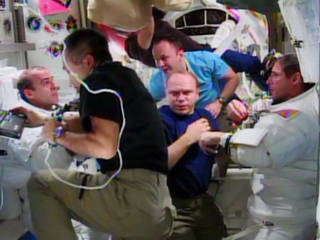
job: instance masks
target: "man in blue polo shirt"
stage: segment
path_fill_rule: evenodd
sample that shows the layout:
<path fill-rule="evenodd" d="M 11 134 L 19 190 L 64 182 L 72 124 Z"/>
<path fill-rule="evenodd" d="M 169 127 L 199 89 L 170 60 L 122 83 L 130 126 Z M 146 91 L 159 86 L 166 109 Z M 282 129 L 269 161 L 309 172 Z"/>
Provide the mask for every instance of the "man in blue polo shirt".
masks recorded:
<path fill-rule="evenodd" d="M 209 155 L 199 148 L 198 141 L 202 133 L 211 130 L 217 130 L 217 123 L 210 112 L 202 108 L 195 108 L 195 104 L 199 97 L 199 90 L 196 78 L 192 74 L 188 73 L 174 73 L 169 76 L 166 86 L 166 92 L 169 105 L 162 106 L 159 110 L 166 128 L 169 159 L 169 166 L 168 185 L 173 203 L 177 209 L 178 214 L 174 222 L 174 231 L 169 240 L 185 239 L 192 240 L 213 240 L 222 239 L 225 233 L 223 218 L 213 199 L 206 193 L 208 188 L 211 177 L 211 171 L 214 160 L 214 155 Z"/>
<path fill-rule="evenodd" d="M 199 107 L 204 107 L 217 117 L 220 113 L 224 104 L 232 97 L 239 83 L 239 79 L 235 72 L 217 55 L 209 51 L 199 50 L 201 51 L 184 52 L 183 48 L 179 40 L 172 36 L 167 35 L 154 39 L 153 46 L 153 55 L 159 70 L 154 73 L 149 84 L 149 90 L 156 101 L 158 101 L 165 97 L 165 88 L 167 76 L 174 72 L 178 72 L 182 73 L 186 72 L 190 72 L 195 75 L 198 81 L 200 90 L 200 96 L 196 106 Z"/>

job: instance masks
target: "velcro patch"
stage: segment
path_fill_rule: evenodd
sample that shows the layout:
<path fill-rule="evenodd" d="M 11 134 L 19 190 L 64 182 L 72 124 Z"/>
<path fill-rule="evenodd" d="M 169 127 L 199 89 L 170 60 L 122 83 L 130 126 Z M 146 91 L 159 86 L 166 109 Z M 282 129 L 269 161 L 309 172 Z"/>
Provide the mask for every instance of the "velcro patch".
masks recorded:
<path fill-rule="evenodd" d="M 281 110 L 273 112 L 271 113 L 275 113 L 286 119 L 292 119 L 296 117 L 297 117 L 300 112 L 298 110 L 288 109 L 284 109 L 286 110 Z"/>

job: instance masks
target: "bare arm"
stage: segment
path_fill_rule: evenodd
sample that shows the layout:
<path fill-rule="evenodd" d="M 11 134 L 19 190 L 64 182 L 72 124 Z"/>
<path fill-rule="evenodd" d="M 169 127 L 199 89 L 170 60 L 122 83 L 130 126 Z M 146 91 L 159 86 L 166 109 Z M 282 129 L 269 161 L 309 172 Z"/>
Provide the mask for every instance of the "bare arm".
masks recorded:
<path fill-rule="evenodd" d="M 62 136 L 57 139 L 57 143 L 76 153 L 91 157 L 98 158 L 110 159 L 116 154 L 119 137 L 119 124 L 113 121 L 95 117 L 91 117 L 92 127 L 92 131 L 84 133 L 79 133 L 68 131 L 65 132 Z M 49 141 L 53 141 L 52 133 L 56 127 L 59 123 L 51 118 L 46 124 L 43 130 L 43 134 Z"/>
<path fill-rule="evenodd" d="M 237 74 L 236 74 L 230 67 L 228 71 L 224 76 L 224 78 L 227 82 L 225 86 L 220 95 L 221 96 L 222 96 L 227 100 L 232 97 L 239 83 L 239 78 Z M 207 105 L 205 108 L 209 111 L 216 117 L 219 115 L 222 109 L 223 105 L 224 104 L 217 99 L 215 101 Z"/>
<path fill-rule="evenodd" d="M 142 48 L 148 50 L 151 45 L 152 40 L 154 32 L 154 21 L 153 17 L 152 17 L 149 23 L 143 28 L 137 32 L 137 39 L 138 45 Z"/>
<path fill-rule="evenodd" d="M 24 114 L 27 118 L 25 122 L 28 127 L 35 127 L 43 125 L 43 124 L 51 117 L 46 114 L 39 111 L 34 111 L 36 110 L 26 108 L 21 106 L 9 110 L 17 114 Z"/>
<path fill-rule="evenodd" d="M 184 134 L 177 140 L 168 147 L 169 163 L 168 162 L 169 169 L 172 169 L 178 162 L 187 151 L 190 146 L 194 143 L 191 138 L 190 138 L 185 134 Z"/>
<path fill-rule="evenodd" d="M 209 123 L 207 119 L 202 118 L 198 120 L 189 125 L 185 133 L 168 147 L 169 161 L 168 165 L 170 170 L 174 167 L 187 151 L 189 147 L 200 139 L 202 133 L 211 129 Z"/>
<path fill-rule="evenodd" d="M 313 148 L 315 154 L 317 151 L 317 144 L 315 145 L 309 144 L 312 143 L 317 142 L 318 134 L 318 123 L 308 116 L 301 112 L 297 116 L 289 120 L 275 113 L 271 113 L 261 117 L 254 127 L 237 131 L 230 139 L 230 133 L 217 132 L 203 133 L 199 142 L 201 147 L 208 151 L 210 150 L 210 144 L 219 144 L 224 147 L 228 144 L 230 148 L 229 150 L 230 156 L 233 161 L 241 164 L 247 166 L 262 168 L 280 169 L 302 159 L 304 154 Z M 286 137 L 293 133 L 294 131 L 294 137 Z"/>

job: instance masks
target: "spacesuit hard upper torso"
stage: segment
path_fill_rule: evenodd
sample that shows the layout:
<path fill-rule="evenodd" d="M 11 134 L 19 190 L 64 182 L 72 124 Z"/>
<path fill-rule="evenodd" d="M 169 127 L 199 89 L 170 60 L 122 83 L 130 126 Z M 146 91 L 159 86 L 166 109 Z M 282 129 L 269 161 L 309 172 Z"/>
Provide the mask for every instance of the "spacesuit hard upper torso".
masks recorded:
<path fill-rule="evenodd" d="M 16 188 L 19 188 L 25 185 L 32 171 L 43 169 L 47 169 L 44 160 L 49 150 L 47 142 L 41 137 L 42 127 L 35 127 L 31 128 L 25 127 L 20 139 L 6 138 L 0 137 L 0 144 L 5 147 L 8 153 L 7 160 L 2 163 L 2 167 L 7 167 L 2 179 L 4 183 L 11 185 Z M 72 159 L 69 153 L 62 147 L 58 146 L 51 153 L 49 160 L 51 166 L 57 168 L 68 168 Z M 17 106 L 21 106 L 48 114 L 52 113 L 51 112 L 36 107 L 19 98 Z M 18 170 L 20 174 L 16 174 Z"/>
<path fill-rule="evenodd" d="M 231 149 L 232 159 L 244 165 L 258 168 L 253 177 L 252 184 L 253 194 L 248 201 L 248 208 L 250 216 L 253 217 L 255 222 L 266 220 L 272 222 L 275 226 L 292 225 L 311 225 L 315 223 L 316 205 L 316 176 L 319 127 L 318 122 L 318 95 L 315 86 L 302 94 L 283 103 L 272 105 L 268 113 L 261 117 L 253 129 L 253 133 L 261 130 L 265 130 L 266 134 L 257 147 L 253 147 L 241 145 Z"/>
<path fill-rule="evenodd" d="M 0 172 L 1 170 L 0 184 L 4 184 L 4 198 L 5 202 L 4 209 L 0 209 L 0 219 L 13 219 L 21 215 L 23 226 L 32 229 L 31 218 L 28 199 L 25 187 L 32 172 L 42 169 L 48 169 L 44 161 L 44 160 L 49 150 L 47 142 L 41 137 L 42 127 L 29 128 L 25 127 L 20 139 L 7 138 L 0 136 L 0 149 L 4 149 L 8 155 L 0 157 Z M 51 153 L 48 161 L 53 168 L 63 168 L 67 169 L 73 159 L 71 155 L 62 147 L 58 145 Z M 23 100 L 17 97 L 17 101 L 8 103 L 5 104 L 7 110 L 17 106 L 24 106 L 24 107 L 45 113 L 50 114 L 50 111 L 46 111 L 27 103 Z"/>

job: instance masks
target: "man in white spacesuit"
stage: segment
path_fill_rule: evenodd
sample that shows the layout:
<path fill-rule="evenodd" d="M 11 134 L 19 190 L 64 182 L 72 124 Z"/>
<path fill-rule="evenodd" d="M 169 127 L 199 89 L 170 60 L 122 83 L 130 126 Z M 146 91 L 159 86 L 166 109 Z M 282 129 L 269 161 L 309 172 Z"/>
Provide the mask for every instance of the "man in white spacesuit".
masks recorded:
<path fill-rule="evenodd" d="M 245 239 L 264 240 L 297 240 L 314 239 L 316 228 L 316 179 L 319 127 L 318 122 L 319 102 L 316 86 L 304 83 L 300 70 L 297 57 L 293 55 L 286 55 L 277 59 L 267 83 L 274 101 L 268 112 L 260 118 L 254 128 L 241 130 L 234 134 L 219 132 L 204 133 L 201 138 L 200 144 L 206 151 L 211 151 L 213 145 L 221 145 L 230 154 L 233 161 L 257 168 L 252 180 L 253 195 L 248 199 L 248 208 L 250 219 L 250 224 L 263 224 L 259 231 L 247 235 Z"/>
<path fill-rule="evenodd" d="M 44 160 L 48 152 L 48 145 L 41 136 L 42 127 L 36 128 L 25 128 L 20 140 L 0 136 L 0 149 L 6 152 L 1 158 L 0 167 L 2 171 L 0 182 L 5 186 L 8 191 L 14 190 L 20 199 L 23 199 L 22 203 L 22 214 L 23 222 L 29 230 L 31 226 L 30 214 L 28 204 L 28 199 L 26 195 L 25 186 L 33 170 L 47 169 Z M 58 87 L 53 78 L 49 70 L 43 67 L 33 67 L 22 72 L 17 82 L 17 86 L 20 98 L 18 96 L 14 103 L 4 103 L 0 106 L 10 108 L 20 106 L 30 109 L 36 110 L 46 114 L 51 114 L 52 106 L 59 103 L 58 91 Z M 48 161 L 55 168 L 68 168 L 72 160 L 72 156 L 62 147 L 57 147 L 52 153 Z M 13 195 L 5 194 L 5 203 L 4 208 L 17 212 L 16 209 L 20 209 L 20 206 L 17 206 L 16 201 L 9 200 L 16 197 Z M 16 88 L 6 93 L 17 97 Z M 1 100 L 6 102 L 6 99 Z M 1 210 L 0 215 L 1 218 Z"/>
<path fill-rule="evenodd" d="M 19 94 L 23 101 L 20 101 L 20 105 L 31 110 L 36 110 L 45 114 L 52 114 L 53 106 L 59 104 L 58 86 L 49 70 L 44 67 L 34 67 L 24 71 L 20 76 L 17 83 Z M 25 128 L 21 139 L 12 143 L 15 149 L 28 152 L 31 155 L 22 154 L 22 161 L 27 161 L 26 156 L 30 157 L 30 166 L 32 171 L 40 169 L 47 168 L 44 164 L 44 159 L 47 153 L 48 146 L 45 140 L 41 136 L 41 132 L 42 128 Z M 57 147 L 49 162 L 58 168 L 65 168 L 69 166 L 71 159 L 70 154 L 61 147 Z"/>

